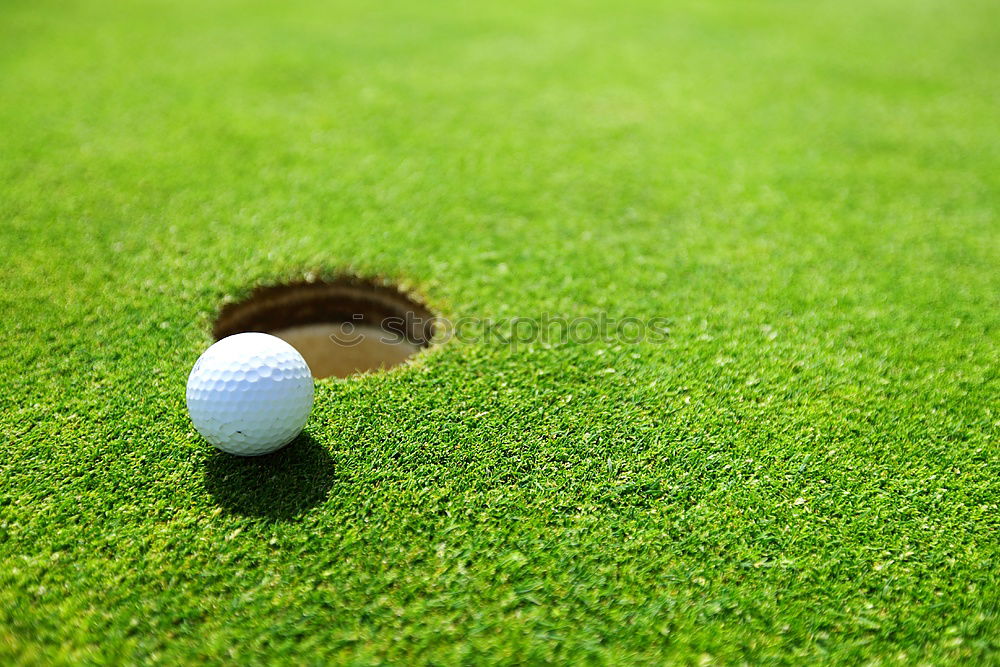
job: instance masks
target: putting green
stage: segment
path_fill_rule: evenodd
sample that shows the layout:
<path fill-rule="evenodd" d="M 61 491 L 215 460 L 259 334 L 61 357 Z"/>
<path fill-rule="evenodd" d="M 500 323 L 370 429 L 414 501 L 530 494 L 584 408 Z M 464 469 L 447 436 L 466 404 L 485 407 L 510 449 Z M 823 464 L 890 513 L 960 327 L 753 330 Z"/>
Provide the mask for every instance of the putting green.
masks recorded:
<path fill-rule="evenodd" d="M 1000 122 L 1000 4 L 992 0 L 681 2 L 337 2 L 11 0 L 0 7 L 0 442 L 0 658 L 4 662 L 512 663 L 517 662 L 995 662 L 1000 654 L 998 367 L 1000 363 Z M 266 462 L 219 454 L 197 436 L 185 413 L 183 385 L 221 306 L 261 284 L 343 274 L 382 277 L 417 294 L 447 318 L 667 318 L 670 334 L 643 340 L 452 340 L 387 373 L 320 382 L 305 437 Z"/>

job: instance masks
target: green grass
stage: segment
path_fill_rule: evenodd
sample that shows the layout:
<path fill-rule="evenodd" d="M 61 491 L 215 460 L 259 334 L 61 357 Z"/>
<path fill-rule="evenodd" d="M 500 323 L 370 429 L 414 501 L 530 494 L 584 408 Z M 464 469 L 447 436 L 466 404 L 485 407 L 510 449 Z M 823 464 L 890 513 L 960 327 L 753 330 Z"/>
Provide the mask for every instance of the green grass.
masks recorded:
<path fill-rule="evenodd" d="M 0 442 L 0 656 L 3 662 L 348 662 L 352 663 L 701 662 L 1000 662 L 1000 412 L 1000 227 L 1000 4 L 993 1 L 525 2 L 108 2 L 7 0 L 0 9 Z M 665 343 L 506 345 L 453 341 L 390 373 L 320 383 L 306 437 L 265 462 L 226 458 L 197 437 L 184 411 L 184 382 L 221 303 L 267 281 L 344 271 L 383 276 L 412 287 L 448 317 L 661 316 L 673 321 Z"/>

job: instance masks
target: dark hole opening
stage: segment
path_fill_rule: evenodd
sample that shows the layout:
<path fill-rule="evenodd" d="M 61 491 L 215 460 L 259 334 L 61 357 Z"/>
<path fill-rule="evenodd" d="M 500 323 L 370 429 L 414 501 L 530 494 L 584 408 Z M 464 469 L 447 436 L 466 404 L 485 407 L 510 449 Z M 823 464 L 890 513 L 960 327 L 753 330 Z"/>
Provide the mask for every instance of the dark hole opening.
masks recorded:
<path fill-rule="evenodd" d="M 224 306 L 212 328 L 216 340 L 238 333 L 252 331 L 265 332 L 286 340 L 302 354 L 315 377 L 345 377 L 352 374 L 389 368 L 403 363 L 419 351 L 429 346 L 433 337 L 433 315 L 428 308 L 396 288 L 360 278 L 345 277 L 327 281 L 290 283 L 258 287 L 244 300 Z"/>

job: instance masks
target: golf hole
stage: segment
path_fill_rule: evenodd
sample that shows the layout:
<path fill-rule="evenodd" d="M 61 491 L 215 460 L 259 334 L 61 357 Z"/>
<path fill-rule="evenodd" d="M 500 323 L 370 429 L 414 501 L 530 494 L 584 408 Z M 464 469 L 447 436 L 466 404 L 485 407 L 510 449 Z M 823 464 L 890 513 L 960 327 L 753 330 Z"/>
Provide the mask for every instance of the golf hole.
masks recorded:
<path fill-rule="evenodd" d="M 241 332 L 265 332 L 285 340 L 302 354 L 315 378 L 346 377 L 353 374 L 383 370 L 402 364 L 432 342 L 434 316 L 427 308 L 396 288 L 360 278 L 346 277 L 328 281 L 292 283 L 258 287 L 246 299 L 223 307 L 212 329 L 216 340 Z"/>

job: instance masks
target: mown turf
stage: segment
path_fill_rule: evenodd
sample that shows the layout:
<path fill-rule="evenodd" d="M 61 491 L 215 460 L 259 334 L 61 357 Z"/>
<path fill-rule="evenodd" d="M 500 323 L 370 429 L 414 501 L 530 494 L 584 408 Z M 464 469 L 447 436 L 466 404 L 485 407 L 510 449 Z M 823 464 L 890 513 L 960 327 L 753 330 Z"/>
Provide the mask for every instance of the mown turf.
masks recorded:
<path fill-rule="evenodd" d="M 469 663 L 564 662 L 997 662 L 1000 658 L 998 378 L 1000 146 L 1000 4 L 993 1 L 527 2 L 73 2 L 10 0 L 0 7 L 0 435 L 0 657 L 5 661 Z M 385 276 L 418 290 L 436 310 L 452 317 L 624 316 L 670 318 L 671 334 L 663 343 L 505 344 L 453 341 L 390 374 L 320 382 L 306 437 L 267 461 L 241 461 L 217 453 L 197 436 L 184 413 L 183 385 L 221 303 L 259 283 L 342 271 Z"/>

